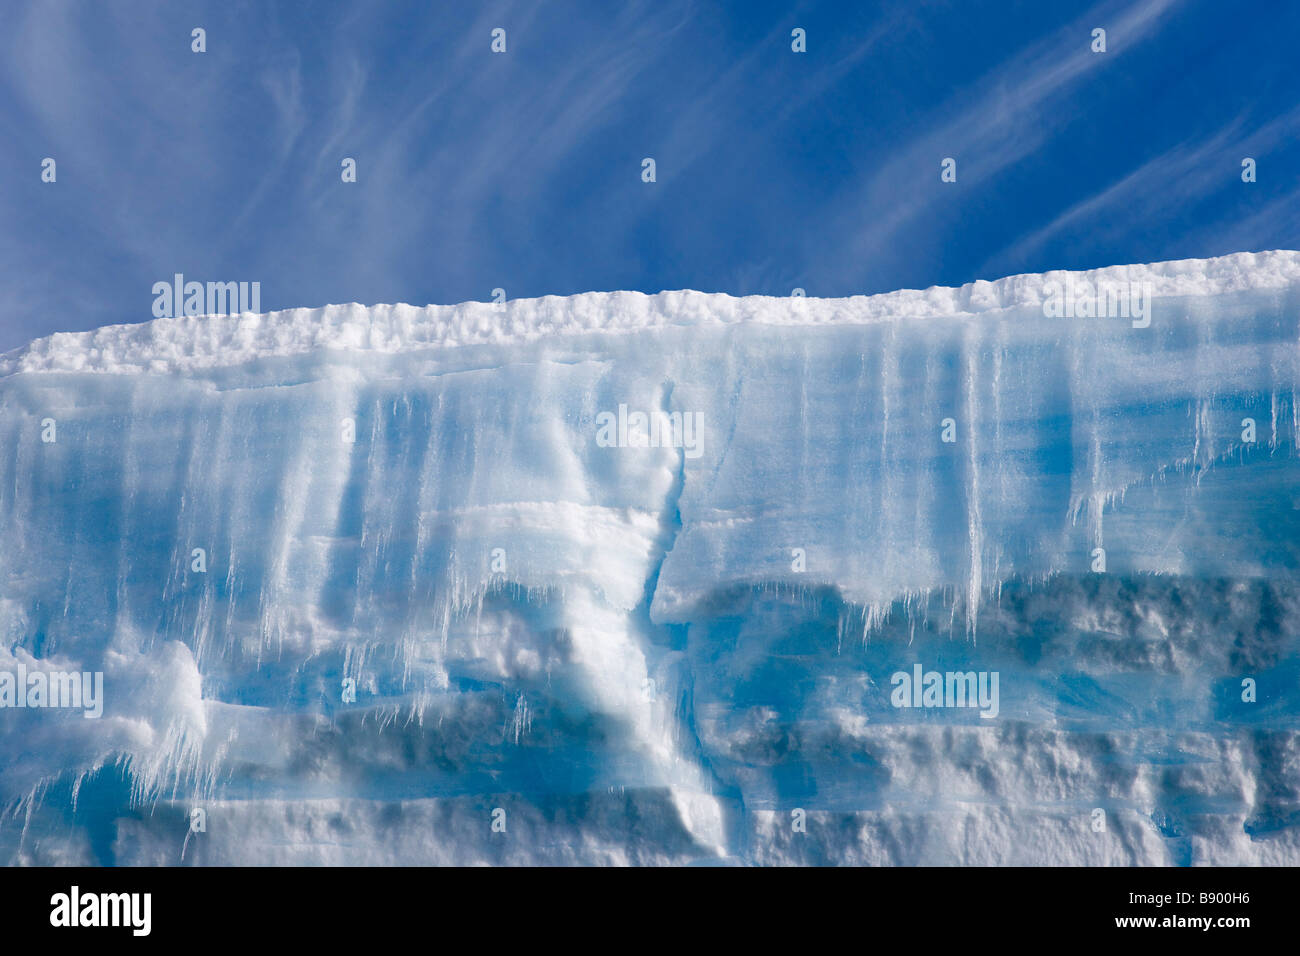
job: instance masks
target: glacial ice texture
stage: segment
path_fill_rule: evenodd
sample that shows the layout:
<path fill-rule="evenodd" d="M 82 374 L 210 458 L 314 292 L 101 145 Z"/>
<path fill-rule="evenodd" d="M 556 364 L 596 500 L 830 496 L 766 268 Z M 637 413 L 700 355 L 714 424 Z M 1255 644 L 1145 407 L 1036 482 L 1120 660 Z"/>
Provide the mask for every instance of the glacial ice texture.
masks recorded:
<path fill-rule="evenodd" d="M 450 307 L 340 306 L 263 315 L 177 318 L 42 339 L 0 361 L 0 670 L 103 672 L 105 710 L 0 709 L 0 860 L 44 864 L 806 863 L 861 864 L 1300 864 L 1300 465 L 1297 459 L 1300 253 L 1275 251 L 837 300 L 617 293 Z M 923 669 L 999 673 L 999 713 L 891 705 L 891 674 Z M 1047 318 L 1042 305 L 1049 282 L 1151 282 L 1150 327 L 1120 317 Z M 602 412 L 695 415 L 699 446 L 620 447 L 597 441 Z"/>

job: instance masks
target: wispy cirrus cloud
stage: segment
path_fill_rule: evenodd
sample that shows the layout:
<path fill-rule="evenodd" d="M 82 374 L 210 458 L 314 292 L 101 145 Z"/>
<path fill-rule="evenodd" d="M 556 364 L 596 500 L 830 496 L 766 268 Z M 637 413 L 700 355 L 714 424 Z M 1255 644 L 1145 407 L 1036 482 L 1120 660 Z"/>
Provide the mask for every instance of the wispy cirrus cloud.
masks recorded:
<path fill-rule="evenodd" d="M 948 156 L 957 160 L 960 181 L 990 181 L 1052 140 L 1070 118 L 1069 102 L 1103 61 L 1090 49 L 1091 29 L 1104 23 L 1111 49 L 1131 52 L 1158 34 L 1164 17 L 1178 0 L 1148 0 L 1137 4 L 1103 3 L 1036 41 L 973 82 L 956 85 L 954 96 L 915 121 L 907 140 L 889 149 L 884 163 L 868 173 L 861 187 L 848 190 L 837 204 L 841 212 L 833 230 L 850 237 L 833 266 L 845 272 L 877 259 L 920 231 L 922 249 L 928 214 L 949 198 L 939 181 L 940 161 Z"/>
<path fill-rule="evenodd" d="M 303 5 L 196 2 L 145 7 L 41 0 L 15 6 L 0 45 L 0 221 L 0 349 L 55 330 L 149 319 L 152 283 L 177 271 L 203 278 L 261 280 L 264 308 L 343 301 L 461 301 L 503 286 L 510 297 L 616 288 L 831 294 L 961 282 L 1007 273 L 1294 244 L 1297 77 L 1278 69 L 1300 24 L 1300 7 L 1269 3 L 1244 18 L 1209 0 L 1107 0 L 1078 12 L 1024 0 L 984 7 L 933 0 L 846 5 L 832 0 L 706 4 L 683 0 L 612 5 L 585 0 L 432 6 L 416 1 L 330 3 L 328 18 Z M 1266 174 L 1248 191 L 1232 191 L 1238 152 L 1258 151 Z M 38 181 L 42 156 L 59 160 L 58 185 Z M 959 183 L 939 183 L 939 160 L 957 158 Z M 194 25 L 208 29 L 207 53 L 189 50 Z M 490 52 L 490 31 L 507 29 L 508 53 Z M 1108 30 L 1107 54 L 1088 49 L 1095 26 Z M 658 161 L 658 182 L 640 182 L 644 156 Z M 340 182 L 343 157 L 357 160 L 358 182 Z M 791 51 L 792 28 L 807 30 L 807 53 Z"/>
<path fill-rule="evenodd" d="M 1265 157 L 1284 143 L 1294 142 L 1300 134 L 1300 107 L 1254 127 L 1245 113 L 1211 135 L 1190 138 L 1146 162 L 1093 195 L 1074 204 L 1045 225 L 1028 234 L 993 260 L 1024 257 L 1059 237 L 1085 232 L 1092 237 L 1113 235 L 1134 219 L 1165 219 L 1221 191 L 1240 188 L 1241 159 Z M 1220 235 L 1226 227 L 1240 234 L 1244 240 L 1272 234 L 1289 206 L 1286 200 L 1256 212 L 1245 222 L 1235 222 L 1235 212 L 1201 218 L 1188 230 L 1203 236 Z"/>

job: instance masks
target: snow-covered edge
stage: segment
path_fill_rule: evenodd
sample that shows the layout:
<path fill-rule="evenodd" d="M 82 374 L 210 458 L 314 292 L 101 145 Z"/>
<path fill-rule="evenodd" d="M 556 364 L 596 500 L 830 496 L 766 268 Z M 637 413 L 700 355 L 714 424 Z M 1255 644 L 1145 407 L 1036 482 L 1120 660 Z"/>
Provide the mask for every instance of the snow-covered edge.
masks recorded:
<path fill-rule="evenodd" d="M 492 303 L 470 302 L 447 306 L 375 305 L 346 304 L 255 314 L 169 318 L 74 333 L 57 333 L 0 356 L 0 377 L 33 372 L 163 373 L 237 365 L 261 358 L 301 354 L 324 349 L 368 351 L 382 353 L 525 342 L 544 337 L 625 332 L 674 325 L 753 323 L 778 325 L 864 324 L 898 319 L 969 315 L 1016 307 L 1041 307 L 1046 283 L 1150 283 L 1152 297 L 1212 295 L 1249 290 L 1276 289 L 1300 282 L 1300 252 L 1289 249 L 1143 264 L 1119 265 L 1077 272 L 1059 270 L 972 282 L 957 288 L 940 286 L 842 298 L 736 297 L 722 293 L 667 291 L 652 295 L 636 292 L 600 292 L 511 300 L 502 311 Z"/>

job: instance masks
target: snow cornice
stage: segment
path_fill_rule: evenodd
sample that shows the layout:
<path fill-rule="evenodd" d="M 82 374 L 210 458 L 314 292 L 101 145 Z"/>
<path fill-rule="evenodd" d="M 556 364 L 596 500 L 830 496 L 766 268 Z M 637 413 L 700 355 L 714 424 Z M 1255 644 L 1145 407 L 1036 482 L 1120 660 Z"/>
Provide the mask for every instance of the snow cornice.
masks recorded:
<path fill-rule="evenodd" d="M 239 365 L 264 358 L 305 354 L 324 349 L 387 353 L 528 342 L 544 338 L 603 333 L 612 334 L 675 326 L 750 323 L 772 325 L 855 325 L 905 319 L 968 316 L 1022 307 L 1040 308 L 1049 291 L 1062 285 L 1144 283 L 1149 297 L 1208 296 L 1253 290 L 1274 290 L 1300 283 L 1300 251 L 1279 250 L 1145 264 L 1121 265 L 1076 272 L 1058 270 L 977 281 L 958 287 L 940 287 L 837 298 L 746 296 L 691 291 L 639 292 L 591 292 L 573 295 L 437 306 L 344 304 L 257 314 L 186 316 L 46 336 L 0 357 L 0 376 L 37 372 L 164 373 Z"/>

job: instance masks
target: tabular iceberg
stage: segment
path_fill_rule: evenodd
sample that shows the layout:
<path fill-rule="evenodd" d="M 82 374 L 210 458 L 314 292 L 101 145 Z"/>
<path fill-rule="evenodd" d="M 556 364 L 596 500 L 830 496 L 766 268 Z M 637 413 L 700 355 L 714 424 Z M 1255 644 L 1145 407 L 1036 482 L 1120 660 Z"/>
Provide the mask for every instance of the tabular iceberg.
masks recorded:
<path fill-rule="evenodd" d="M 615 293 L 447 307 L 340 306 L 257 315 L 183 317 L 46 338 L 0 358 L 0 676 L 0 858 L 11 863 L 171 864 L 600 863 L 1109 864 L 1300 863 L 1300 403 L 1300 253 L 1283 251 L 1035 276 L 845 299 Z M 1140 288 L 1140 317 L 1101 289 Z"/>

